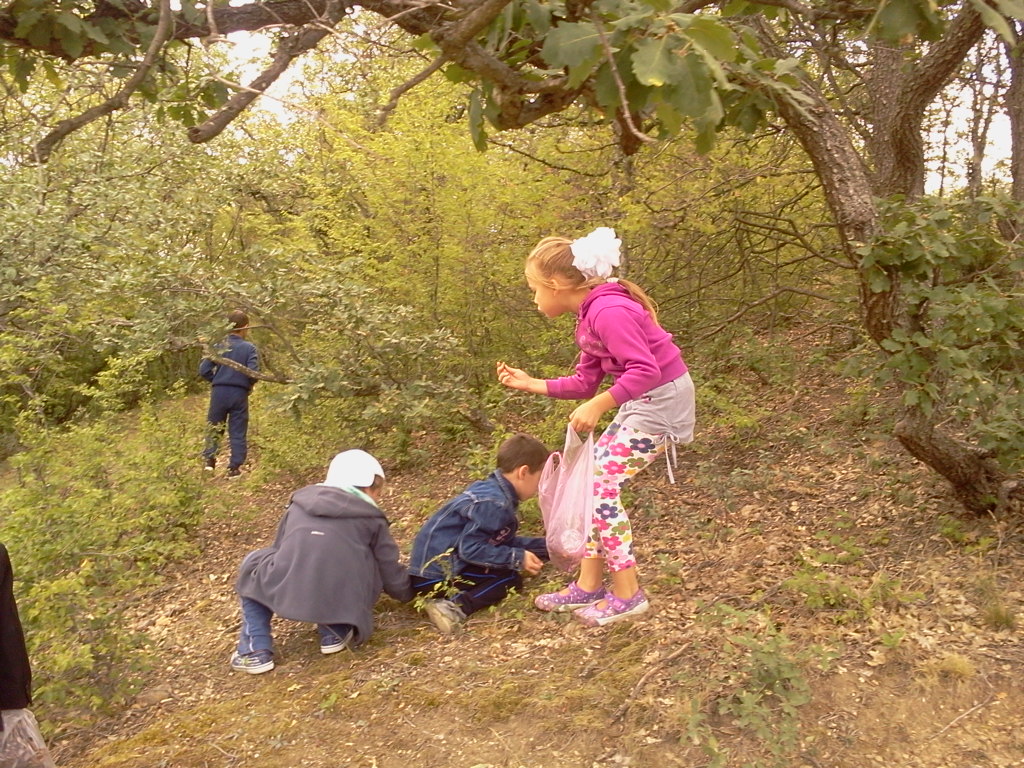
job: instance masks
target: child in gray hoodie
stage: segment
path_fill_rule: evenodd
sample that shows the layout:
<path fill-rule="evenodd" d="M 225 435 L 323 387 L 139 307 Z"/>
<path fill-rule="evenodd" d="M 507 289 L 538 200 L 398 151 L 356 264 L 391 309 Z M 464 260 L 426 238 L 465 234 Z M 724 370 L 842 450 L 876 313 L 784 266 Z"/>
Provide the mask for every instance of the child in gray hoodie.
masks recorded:
<path fill-rule="evenodd" d="M 237 649 L 231 660 L 232 669 L 258 675 L 274 668 L 271 620 L 274 614 L 292 620 L 316 623 L 320 637 L 320 651 L 328 655 L 365 642 L 373 630 L 373 608 L 382 590 L 402 603 L 413 599 L 407 569 L 399 562 L 399 550 L 389 530 L 389 522 L 378 504 L 385 483 L 384 472 L 378 461 L 363 450 L 349 450 L 334 456 L 324 483 L 302 488 L 293 494 L 272 546 L 249 553 L 242 562 L 235 588 L 241 600 L 242 622 Z"/>

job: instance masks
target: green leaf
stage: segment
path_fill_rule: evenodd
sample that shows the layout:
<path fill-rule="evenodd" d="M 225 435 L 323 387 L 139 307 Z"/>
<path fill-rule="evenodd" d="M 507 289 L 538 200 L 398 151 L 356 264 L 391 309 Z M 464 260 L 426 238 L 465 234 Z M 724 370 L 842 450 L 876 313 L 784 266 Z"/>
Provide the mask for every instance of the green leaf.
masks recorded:
<path fill-rule="evenodd" d="M 35 47 L 42 49 L 47 47 L 53 36 L 52 31 L 52 22 L 49 17 L 45 17 L 35 24 L 27 34 L 26 39 Z"/>
<path fill-rule="evenodd" d="M 23 94 L 27 91 L 29 84 L 29 78 L 34 70 L 37 62 L 35 58 L 23 54 L 19 52 L 14 60 L 10 65 L 12 75 L 19 89 Z"/>
<path fill-rule="evenodd" d="M 554 67 L 565 67 L 576 68 L 595 63 L 601 56 L 601 41 L 594 24 L 569 22 L 557 25 L 546 37 L 540 54 L 544 60 Z"/>
<path fill-rule="evenodd" d="M 467 83 L 476 81 L 478 77 L 474 72 L 470 71 L 455 63 L 451 63 L 443 67 L 442 71 L 446 79 L 454 83 Z"/>
<path fill-rule="evenodd" d="M 732 115 L 731 121 L 747 134 L 752 134 L 759 128 L 763 121 L 764 117 L 764 112 L 754 101 L 748 100 Z"/>
<path fill-rule="evenodd" d="M 738 55 L 738 49 L 733 31 L 719 21 L 708 17 L 693 17 L 692 21 L 682 29 L 682 33 L 702 49 L 717 60 L 731 62 L 735 61 Z"/>
<path fill-rule="evenodd" d="M 716 114 L 712 108 L 718 101 L 712 98 L 712 83 L 698 56 L 692 53 L 678 59 L 673 83 L 665 89 L 667 93 L 666 99 L 676 107 L 682 114 L 692 118 L 703 118 L 717 123 L 721 116 L 720 103 Z"/>
<path fill-rule="evenodd" d="M 38 20 L 42 17 L 43 13 L 42 9 L 38 7 L 33 7 L 20 14 L 16 15 L 17 23 L 14 30 L 14 36 L 20 38 L 25 38 L 28 33 L 35 25 Z"/>
<path fill-rule="evenodd" d="M 56 37 L 60 42 L 62 48 L 71 58 L 78 58 L 82 53 L 84 49 L 84 42 L 81 36 L 69 31 L 63 27 L 56 27 Z"/>
<path fill-rule="evenodd" d="M 1005 15 L 1013 18 L 1024 19 L 1024 0 L 995 0 L 996 7 Z"/>
<path fill-rule="evenodd" d="M 683 117 L 682 113 L 671 103 L 661 99 L 656 106 L 656 113 L 659 122 L 667 134 L 671 136 L 678 134 L 682 127 Z"/>
<path fill-rule="evenodd" d="M 230 95 L 228 89 L 220 80 L 208 80 L 198 94 L 203 104 L 210 109 L 216 109 L 226 102 Z"/>
<path fill-rule="evenodd" d="M 551 15 L 547 6 L 543 5 L 536 0 L 526 0 L 523 7 L 528 24 L 541 35 L 546 34 L 551 27 Z"/>
<path fill-rule="evenodd" d="M 867 280 L 870 290 L 874 293 L 879 293 L 891 289 L 891 280 L 885 272 L 872 269 Z"/>
<path fill-rule="evenodd" d="M 427 34 L 423 34 L 413 39 L 412 43 L 412 47 L 416 50 L 428 53 L 435 53 L 440 50 L 436 42 Z"/>
<path fill-rule="evenodd" d="M 85 24 L 78 16 L 67 11 L 62 11 L 56 15 L 56 23 L 71 31 L 80 33 L 84 32 Z"/>
<path fill-rule="evenodd" d="M 617 19 L 611 22 L 611 26 L 615 29 L 621 31 L 626 31 L 636 28 L 642 28 L 646 29 L 650 27 L 653 16 L 653 11 L 640 11 L 642 12 L 632 13 Z"/>
<path fill-rule="evenodd" d="M 989 6 L 985 0 L 971 0 L 972 4 L 981 16 L 985 24 L 990 27 L 1006 42 L 1015 45 L 1016 41 L 1013 31 L 1006 19 L 1001 13 Z"/>
<path fill-rule="evenodd" d="M 58 89 L 63 89 L 66 85 L 50 61 L 44 60 L 42 62 L 43 72 L 48 82 Z"/>
<path fill-rule="evenodd" d="M 942 34 L 942 23 L 937 14 L 932 0 L 884 0 L 869 25 L 869 32 L 877 28 L 879 36 L 886 40 L 899 42 L 917 36 L 927 40 L 935 40 Z M 972 0 L 976 5 L 983 0 Z"/>
<path fill-rule="evenodd" d="M 714 147 L 717 135 L 716 125 L 708 120 L 698 120 L 696 123 L 697 133 L 695 139 L 695 147 L 699 153 L 706 154 L 711 151 Z"/>
<path fill-rule="evenodd" d="M 102 29 L 95 25 L 83 22 L 83 32 L 89 37 L 102 45 L 107 46 L 111 43 L 109 39 Z"/>
<path fill-rule="evenodd" d="M 632 69 L 639 82 L 646 85 L 657 86 L 680 82 L 688 77 L 686 68 L 680 66 L 681 59 L 677 51 L 682 41 L 674 35 L 666 35 L 656 39 L 646 38 L 638 43 L 632 59 Z"/>
<path fill-rule="evenodd" d="M 615 53 L 614 58 L 617 76 L 608 62 L 603 63 L 594 76 L 594 91 L 599 104 L 609 113 L 621 106 L 619 79 L 624 87 L 627 102 L 633 106 L 646 104 L 651 97 L 652 89 L 640 83 L 633 74 L 630 60 L 631 50 L 626 50 Z"/>
<path fill-rule="evenodd" d="M 474 145 L 477 150 L 482 152 L 486 150 L 487 146 L 487 134 L 485 128 L 483 114 L 483 108 L 479 91 L 474 90 L 470 95 L 468 115 L 469 125 L 471 135 Z"/>
<path fill-rule="evenodd" d="M 642 5 L 647 6 L 660 13 L 667 13 L 674 7 L 675 3 L 671 0 L 642 0 Z"/>

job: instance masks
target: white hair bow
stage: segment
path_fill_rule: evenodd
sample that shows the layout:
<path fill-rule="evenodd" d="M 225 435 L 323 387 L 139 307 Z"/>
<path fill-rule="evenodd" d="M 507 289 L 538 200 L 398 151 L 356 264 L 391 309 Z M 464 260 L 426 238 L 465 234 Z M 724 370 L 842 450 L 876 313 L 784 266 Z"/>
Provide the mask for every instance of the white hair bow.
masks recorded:
<path fill-rule="evenodd" d="M 570 246 L 573 257 L 572 264 L 587 278 L 601 277 L 606 279 L 610 277 L 614 268 L 618 267 L 620 262 L 620 254 L 621 240 L 616 237 L 614 229 L 607 227 L 599 227 L 585 237 L 574 240 Z"/>

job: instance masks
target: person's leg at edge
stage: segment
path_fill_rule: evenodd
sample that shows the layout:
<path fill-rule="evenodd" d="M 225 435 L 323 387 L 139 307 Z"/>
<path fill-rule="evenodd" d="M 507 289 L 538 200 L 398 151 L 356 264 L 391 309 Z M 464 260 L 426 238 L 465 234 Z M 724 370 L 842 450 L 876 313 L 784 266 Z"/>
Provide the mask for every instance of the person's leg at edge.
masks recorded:
<path fill-rule="evenodd" d="M 610 592 L 621 599 L 628 599 L 634 596 L 640 589 L 636 565 L 617 571 L 611 572 L 611 587 Z"/>
<path fill-rule="evenodd" d="M 587 592 L 594 592 L 601 588 L 604 579 L 605 557 L 587 555 L 581 562 L 580 567 L 579 574 L 576 581 L 578 587 Z"/>
<path fill-rule="evenodd" d="M 232 393 L 234 398 L 229 411 L 227 425 L 230 449 L 230 457 L 229 468 L 238 469 L 244 464 L 247 457 L 247 433 L 249 417 L 248 404 L 248 392 L 241 388 L 232 388 L 236 391 Z"/>
<path fill-rule="evenodd" d="M 461 573 L 454 584 L 460 591 L 450 599 L 468 616 L 472 614 L 498 604 L 513 590 L 522 590 L 523 578 L 518 572 L 510 570 L 498 570 L 487 572 L 479 572 L 468 570 Z"/>
<path fill-rule="evenodd" d="M 590 537 L 586 546 L 586 553 L 580 564 L 579 572 L 575 584 L 579 589 L 592 594 L 603 587 L 604 581 L 605 558 L 601 543 L 600 529 L 595 516 Z M 595 449 L 595 464 L 608 457 L 608 446 L 614 439 L 620 428 L 620 424 L 612 421 L 598 440 Z M 554 594 L 567 598 L 573 589 L 571 584 Z M 595 507 L 601 495 L 601 486 L 595 481 Z"/>
<path fill-rule="evenodd" d="M 240 655 L 262 650 L 273 652 L 273 643 L 271 631 L 271 621 L 273 613 L 270 609 L 252 598 L 241 597 L 242 621 L 237 650 Z"/>
<path fill-rule="evenodd" d="M 330 625 L 317 624 L 316 626 L 320 637 L 323 638 L 331 636 L 335 636 L 343 639 L 347 636 L 349 632 L 354 631 L 353 625 L 347 624 L 328 624 Z"/>
<path fill-rule="evenodd" d="M 621 502 L 621 490 L 624 483 L 651 464 L 665 450 L 664 443 L 657 440 L 655 436 L 613 422 L 602 436 L 597 450 L 595 488 L 596 502 L 595 523 L 600 535 L 600 548 L 604 553 L 611 580 L 611 593 L 620 599 L 627 600 L 635 596 L 640 589 L 635 559 L 632 546 L 632 531 L 628 515 Z M 604 609 L 606 601 L 597 602 L 598 607 Z"/>
<path fill-rule="evenodd" d="M 207 417 L 207 423 L 203 455 L 206 460 L 214 459 L 219 451 L 220 442 L 226 428 L 227 408 L 219 387 L 212 388 Z"/>

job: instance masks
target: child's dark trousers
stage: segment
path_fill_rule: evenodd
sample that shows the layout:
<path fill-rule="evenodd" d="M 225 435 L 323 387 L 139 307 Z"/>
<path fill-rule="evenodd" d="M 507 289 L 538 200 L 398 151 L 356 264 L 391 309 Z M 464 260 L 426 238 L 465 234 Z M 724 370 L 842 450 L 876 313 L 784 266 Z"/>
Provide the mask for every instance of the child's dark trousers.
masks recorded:
<path fill-rule="evenodd" d="M 523 583 L 521 573 L 512 570 L 492 569 L 467 569 L 450 581 L 442 578 L 411 576 L 411 583 L 416 594 L 448 599 L 456 604 L 466 616 L 499 603 L 514 589 L 521 589 Z M 458 590 L 454 595 L 448 595 L 446 591 L 447 586 Z"/>

